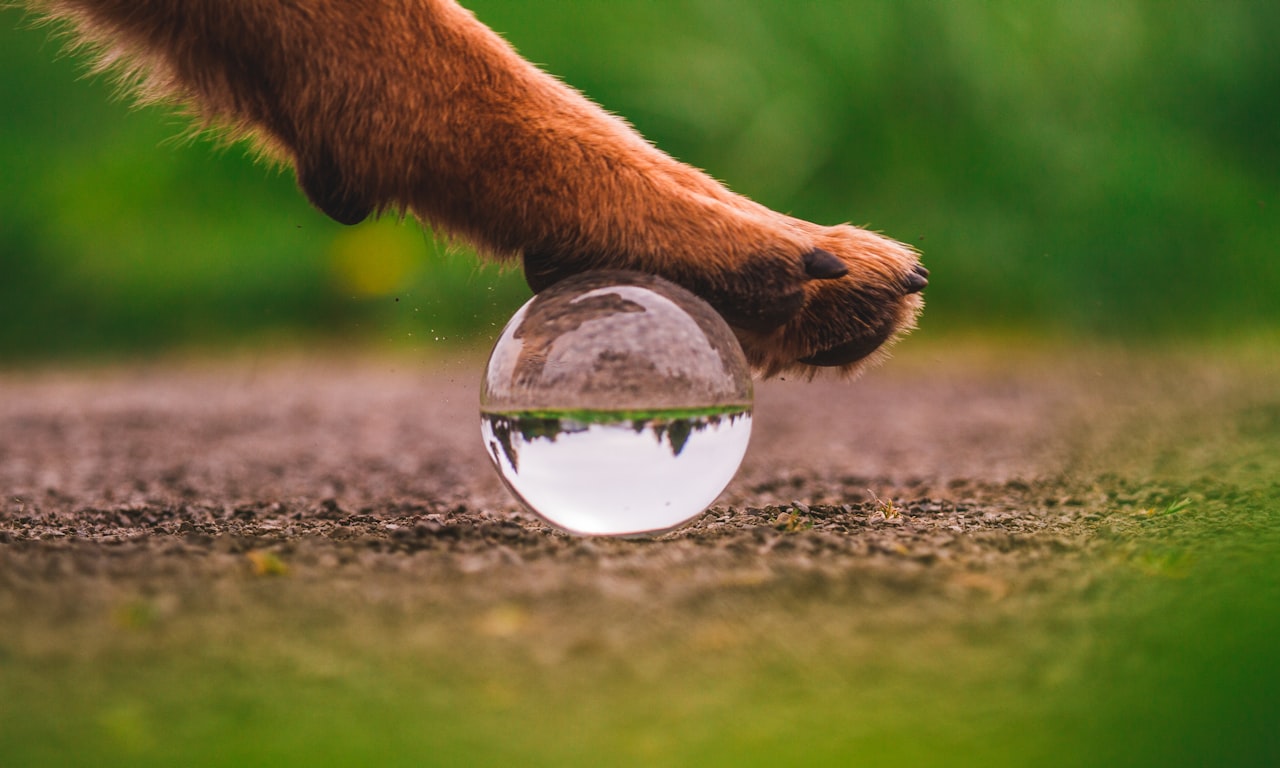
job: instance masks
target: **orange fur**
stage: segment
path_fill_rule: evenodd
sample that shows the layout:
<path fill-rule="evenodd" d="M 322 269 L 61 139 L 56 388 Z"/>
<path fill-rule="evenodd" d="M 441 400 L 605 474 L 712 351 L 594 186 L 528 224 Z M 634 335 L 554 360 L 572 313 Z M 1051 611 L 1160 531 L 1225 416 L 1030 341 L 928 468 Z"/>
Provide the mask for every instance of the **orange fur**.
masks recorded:
<path fill-rule="evenodd" d="M 81 38 L 101 48 L 106 65 L 123 69 L 145 99 L 181 102 L 203 121 L 247 134 L 294 166 L 300 186 L 316 206 L 340 222 L 354 223 L 377 211 L 404 210 L 497 256 L 520 257 L 535 291 L 582 270 L 605 267 L 645 271 L 669 278 L 707 299 L 733 325 L 753 365 L 767 373 L 829 365 L 851 371 L 877 348 L 914 324 L 927 274 L 908 247 L 853 226 L 824 227 L 783 216 L 733 193 L 708 176 L 661 153 L 620 120 L 522 59 L 507 43 L 451 0 L 26 0 L 41 12 L 68 21 Z"/>

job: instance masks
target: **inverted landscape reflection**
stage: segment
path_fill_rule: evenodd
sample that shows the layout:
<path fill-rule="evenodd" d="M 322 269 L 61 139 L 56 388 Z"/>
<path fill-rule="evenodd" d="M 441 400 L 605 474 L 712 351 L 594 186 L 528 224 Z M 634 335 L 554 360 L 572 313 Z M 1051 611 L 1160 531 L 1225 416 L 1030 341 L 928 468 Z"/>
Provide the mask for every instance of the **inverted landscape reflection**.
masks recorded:
<path fill-rule="evenodd" d="M 482 413 L 483 440 L 505 484 L 526 506 L 553 525 L 572 532 L 593 535 L 623 535 L 661 532 L 679 526 L 704 510 L 730 482 L 745 453 L 752 429 L 750 409 L 704 413 L 658 414 L 585 412 L 559 415 L 544 413 Z"/>

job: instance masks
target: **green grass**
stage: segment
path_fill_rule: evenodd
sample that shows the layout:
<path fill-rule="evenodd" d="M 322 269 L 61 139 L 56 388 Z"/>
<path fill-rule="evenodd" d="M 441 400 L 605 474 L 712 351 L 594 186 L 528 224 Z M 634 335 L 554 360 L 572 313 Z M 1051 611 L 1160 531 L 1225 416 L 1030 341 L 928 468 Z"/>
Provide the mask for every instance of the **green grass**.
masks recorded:
<path fill-rule="evenodd" d="M 641 409 L 621 409 L 617 410 L 595 409 L 566 409 L 504 410 L 482 410 L 482 415 L 501 416 L 513 419 L 548 420 L 565 420 L 583 424 L 615 424 L 625 422 L 660 422 L 749 413 L 751 409 L 750 404 L 727 404 L 725 405 L 685 408 Z"/>
<path fill-rule="evenodd" d="M 1094 534 L 1102 543 L 1085 559 L 1066 555 L 1051 579 L 1033 570 L 1001 600 L 980 591 L 868 595 L 855 574 L 825 582 L 796 574 L 714 594 L 696 604 L 616 603 L 588 591 L 573 601 L 560 594 L 500 601 L 475 595 L 442 604 L 417 603 L 409 586 L 405 600 L 366 604 L 331 597 L 332 583 L 299 584 L 288 576 L 244 579 L 204 608 L 167 605 L 163 585 L 135 599 L 160 607 L 84 617 L 69 637 L 30 641 L 12 627 L 0 634 L 0 745 L 6 765 L 600 765 L 725 765 L 829 764 L 1021 766 L 1132 765 L 1272 765 L 1279 758 L 1280 662 L 1274 651 L 1280 616 L 1280 483 L 1262 481 L 1251 487 L 1212 485 L 1180 488 L 1193 503 L 1154 519 L 1131 502 L 1099 501 Z M 1108 498 L 1130 496 L 1142 488 L 1099 486 Z"/>

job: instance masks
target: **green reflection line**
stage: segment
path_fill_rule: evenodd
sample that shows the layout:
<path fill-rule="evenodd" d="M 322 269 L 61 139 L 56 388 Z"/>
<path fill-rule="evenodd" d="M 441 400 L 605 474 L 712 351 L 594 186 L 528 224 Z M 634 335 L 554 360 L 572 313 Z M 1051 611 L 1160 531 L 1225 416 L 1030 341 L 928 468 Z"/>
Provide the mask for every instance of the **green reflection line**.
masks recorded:
<path fill-rule="evenodd" d="M 581 424 L 612 424 L 637 421 L 656 422 L 704 418 L 714 416 L 749 414 L 753 408 L 746 404 L 728 404 L 690 408 L 646 409 L 621 409 L 617 410 L 581 409 L 481 410 L 482 416 L 529 420 L 537 419 L 570 421 Z"/>

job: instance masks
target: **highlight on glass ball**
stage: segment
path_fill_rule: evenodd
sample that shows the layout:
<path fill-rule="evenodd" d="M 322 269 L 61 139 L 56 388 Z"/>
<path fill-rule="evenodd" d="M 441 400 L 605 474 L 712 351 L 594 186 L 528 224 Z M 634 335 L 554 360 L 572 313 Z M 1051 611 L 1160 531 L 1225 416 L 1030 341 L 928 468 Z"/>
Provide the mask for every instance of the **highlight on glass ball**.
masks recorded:
<path fill-rule="evenodd" d="M 744 457 L 751 431 L 752 383 L 749 368 L 737 340 L 722 318 L 699 297 L 661 278 L 634 272 L 596 271 L 566 279 L 532 298 L 507 322 L 490 356 L 481 389 L 481 428 L 486 450 L 505 484 L 524 505 L 552 525 L 577 534 L 617 536 L 655 534 L 678 527 L 700 514 L 730 482 Z"/>

